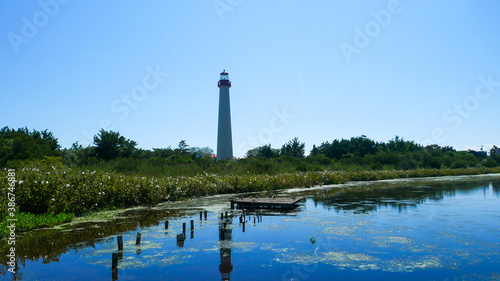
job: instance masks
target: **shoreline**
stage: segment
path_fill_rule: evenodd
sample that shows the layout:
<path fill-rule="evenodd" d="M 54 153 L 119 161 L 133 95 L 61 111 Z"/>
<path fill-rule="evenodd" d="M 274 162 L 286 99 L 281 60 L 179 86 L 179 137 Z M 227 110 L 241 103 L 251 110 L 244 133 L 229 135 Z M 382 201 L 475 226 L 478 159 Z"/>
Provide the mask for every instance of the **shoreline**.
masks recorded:
<path fill-rule="evenodd" d="M 77 217 L 71 222 L 59 225 L 49 228 L 44 228 L 33 230 L 34 231 L 45 229 L 62 229 L 66 226 L 84 223 L 103 222 L 109 222 L 115 220 L 116 216 L 128 212 L 146 210 L 150 211 L 155 210 L 159 211 L 171 208 L 200 208 L 200 201 L 216 201 L 226 198 L 228 199 L 234 196 L 239 195 L 252 194 L 265 192 L 282 193 L 291 193 L 314 190 L 349 187 L 364 187 L 380 183 L 393 185 L 405 183 L 423 183 L 430 182 L 435 183 L 439 182 L 454 181 L 458 182 L 460 181 L 473 180 L 471 181 L 486 179 L 500 179 L 500 173 L 492 173 L 490 174 L 447 176 L 404 178 L 384 179 L 380 180 L 358 181 L 349 181 L 345 183 L 313 186 L 309 188 L 300 188 L 280 189 L 268 191 L 247 192 L 212 195 L 191 198 L 184 200 L 162 202 L 154 206 L 140 206 L 111 210 L 100 211 L 79 217 Z M 221 208 L 215 208 L 212 212 L 216 212 Z M 229 202 L 226 203 L 229 207 Z"/>

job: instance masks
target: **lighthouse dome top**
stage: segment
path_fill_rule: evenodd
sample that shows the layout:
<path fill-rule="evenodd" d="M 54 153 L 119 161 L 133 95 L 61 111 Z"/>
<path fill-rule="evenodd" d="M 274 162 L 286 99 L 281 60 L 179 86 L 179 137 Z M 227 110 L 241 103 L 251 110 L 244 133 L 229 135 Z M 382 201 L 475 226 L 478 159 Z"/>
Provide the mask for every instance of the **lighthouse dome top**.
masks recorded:
<path fill-rule="evenodd" d="M 228 74 L 224 69 L 223 72 L 220 73 L 220 80 L 229 80 L 228 78 Z"/>
<path fill-rule="evenodd" d="M 225 86 L 231 87 L 231 82 L 229 81 L 228 74 L 224 69 L 223 72 L 220 73 L 220 79 L 218 83 L 218 87 Z"/>

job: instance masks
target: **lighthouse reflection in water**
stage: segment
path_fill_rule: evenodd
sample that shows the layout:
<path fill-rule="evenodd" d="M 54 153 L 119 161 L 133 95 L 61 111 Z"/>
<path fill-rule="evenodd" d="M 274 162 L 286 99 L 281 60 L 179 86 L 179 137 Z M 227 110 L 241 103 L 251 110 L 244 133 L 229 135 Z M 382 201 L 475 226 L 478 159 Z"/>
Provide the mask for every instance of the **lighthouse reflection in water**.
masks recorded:
<path fill-rule="evenodd" d="M 232 269 L 233 271 L 233 266 L 231 262 L 231 249 L 230 244 L 232 237 L 232 230 L 231 226 L 232 224 L 232 220 L 231 215 L 228 219 L 227 217 L 220 221 L 219 226 L 220 255 L 220 261 L 219 270 L 222 276 L 222 280 L 230 280 L 230 276 Z"/>

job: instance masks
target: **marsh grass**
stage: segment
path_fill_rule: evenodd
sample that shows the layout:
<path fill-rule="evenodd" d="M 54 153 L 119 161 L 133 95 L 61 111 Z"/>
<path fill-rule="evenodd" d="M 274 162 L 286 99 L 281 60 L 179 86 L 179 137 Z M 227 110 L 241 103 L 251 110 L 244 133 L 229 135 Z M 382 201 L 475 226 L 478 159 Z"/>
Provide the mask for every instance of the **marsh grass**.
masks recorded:
<path fill-rule="evenodd" d="M 16 233 L 28 231 L 39 228 L 47 227 L 51 227 L 57 225 L 65 223 L 70 222 L 74 219 L 75 215 L 71 213 L 46 214 L 35 214 L 23 212 L 18 212 L 15 217 L 16 221 L 15 229 Z M 0 224 L 0 237 L 7 236 L 11 230 L 7 228 L 7 221 L 3 220 Z"/>

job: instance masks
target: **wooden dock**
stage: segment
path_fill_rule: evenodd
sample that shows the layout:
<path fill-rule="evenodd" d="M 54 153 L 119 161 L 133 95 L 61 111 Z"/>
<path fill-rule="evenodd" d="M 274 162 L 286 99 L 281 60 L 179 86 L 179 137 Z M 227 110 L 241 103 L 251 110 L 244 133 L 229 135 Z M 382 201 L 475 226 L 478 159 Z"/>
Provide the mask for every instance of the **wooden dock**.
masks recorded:
<path fill-rule="evenodd" d="M 231 205 L 231 209 L 235 209 L 235 204 L 239 208 L 243 208 L 256 209 L 260 208 L 283 209 L 291 209 L 297 207 L 297 203 L 303 199 L 303 197 L 299 197 L 291 196 L 292 197 L 279 196 L 265 197 L 239 196 L 230 199 Z"/>

